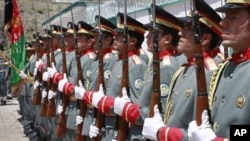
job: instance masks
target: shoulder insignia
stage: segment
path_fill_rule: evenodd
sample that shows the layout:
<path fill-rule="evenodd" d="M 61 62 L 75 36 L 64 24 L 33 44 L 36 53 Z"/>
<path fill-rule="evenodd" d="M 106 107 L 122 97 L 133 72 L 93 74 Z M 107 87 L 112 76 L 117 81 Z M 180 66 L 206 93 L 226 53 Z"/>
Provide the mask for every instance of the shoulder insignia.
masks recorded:
<path fill-rule="evenodd" d="M 142 60 L 136 55 L 134 55 L 133 54 L 132 59 L 135 64 L 142 64 Z"/>
<path fill-rule="evenodd" d="M 217 65 L 215 61 L 211 58 L 208 56 L 204 58 L 204 62 L 207 69 L 209 70 L 213 70 L 217 69 Z"/>
<path fill-rule="evenodd" d="M 104 77 L 105 79 L 109 79 L 111 75 L 111 71 L 110 70 L 106 70 L 104 73 Z"/>
<path fill-rule="evenodd" d="M 164 65 L 171 65 L 170 56 L 164 56 L 162 63 Z"/>
<path fill-rule="evenodd" d="M 87 70 L 86 74 L 87 75 L 85 76 L 89 78 L 92 72 L 91 70 Z"/>
<path fill-rule="evenodd" d="M 161 93 L 161 97 L 164 98 L 168 96 L 169 86 L 166 84 L 161 84 L 160 87 Z"/>
<path fill-rule="evenodd" d="M 134 82 L 134 87 L 139 90 L 142 88 L 143 84 L 143 80 L 141 79 L 136 79 Z"/>
<path fill-rule="evenodd" d="M 108 59 L 109 57 L 110 59 L 110 53 L 108 53 L 104 55 L 104 60 Z"/>

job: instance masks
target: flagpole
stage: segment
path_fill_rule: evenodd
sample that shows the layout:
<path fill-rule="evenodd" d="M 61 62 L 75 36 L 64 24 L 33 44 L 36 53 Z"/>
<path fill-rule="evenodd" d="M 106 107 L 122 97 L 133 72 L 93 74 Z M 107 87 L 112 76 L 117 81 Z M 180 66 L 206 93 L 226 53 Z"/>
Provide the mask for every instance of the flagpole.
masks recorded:
<path fill-rule="evenodd" d="M 3 51 L 0 51 L 0 55 L 7 63 L 8 61 L 8 65 L 15 69 L 18 73 L 21 73 L 21 69 L 20 71 L 14 64 L 12 64 L 10 60 L 5 56 Z M 27 82 L 28 80 L 31 84 L 35 84 L 34 83 L 28 75 L 27 78 Z"/>

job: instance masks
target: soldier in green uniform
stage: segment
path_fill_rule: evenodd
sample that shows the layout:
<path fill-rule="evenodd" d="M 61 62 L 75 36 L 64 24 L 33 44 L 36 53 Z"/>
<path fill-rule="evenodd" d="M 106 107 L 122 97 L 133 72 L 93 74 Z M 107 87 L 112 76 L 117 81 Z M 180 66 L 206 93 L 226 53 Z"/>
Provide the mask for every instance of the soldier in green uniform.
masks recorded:
<path fill-rule="evenodd" d="M 190 18 L 184 18 L 184 22 L 182 30 L 179 33 L 180 39 L 178 45 L 178 51 L 184 54 L 187 58 L 187 63 L 183 64 L 175 73 L 173 76 L 170 84 L 169 93 L 167 100 L 164 121 L 165 119 L 166 126 L 163 122 L 156 105 L 155 110 L 154 117 L 150 118 L 146 118 L 144 121 L 143 130 L 142 134 L 147 138 L 154 140 L 166 140 L 170 139 L 177 140 L 181 140 L 188 139 L 184 131 L 188 129 L 188 125 L 195 117 L 196 102 L 195 101 L 197 93 L 198 93 L 197 88 L 196 74 L 195 67 L 194 40 L 192 28 L 192 24 Z M 203 1 L 195 0 L 194 3 L 197 10 L 201 17 L 199 18 L 201 29 L 201 42 L 204 52 L 204 62 L 206 79 L 208 84 L 211 76 L 211 72 L 215 70 L 217 66 L 220 61 L 215 61 L 218 57 L 218 52 L 215 48 L 220 44 L 221 38 L 221 31 L 222 29 L 219 25 L 221 18 L 208 4 Z"/>
<path fill-rule="evenodd" d="M 189 125 L 189 129 L 188 132 L 190 140 L 196 141 L 213 140 L 229 140 L 230 136 L 230 125 L 250 125 L 249 116 L 249 112 L 250 108 L 249 101 L 249 78 L 248 80 L 250 66 L 249 62 L 250 58 L 248 54 L 250 53 L 249 44 L 250 30 L 249 26 L 250 6 L 250 0 L 227 0 L 224 5 L 215 10 L 219 12 L 225 13 L 225 16 L 220 23 L 223 29 L 222 32 L 222 45 L 225 47 L 231 47 L 233 50 L 232 58 L 220 65 L 220 66 L 213 74 L 210 85 L 209 98 L 209 104 L 211 112 L 211 117 L 212 125 L 209 124 L 208 119 L 208 113 L 206 109 L 202 114 L 202 123 L 200 126 L 196 125 L 196 121 L 192 121 Z M 240 82 L 239 85 L 236 86 L 236 82 Z"/>
<path fill-rule="evenodd" d="M 158 29 L 159 43 L 158 47 L 160 60 L 160 81 L 161 97 L 162 109 L 164 109 L 171 79 L 176 70 L 180 67 L 180 63 L 176 57 L 176 52 L 177 46 L 179 39 L 178 32 L 180 31 L 182 23 L 175 17 L 160 7 L 156 6 L 156 25 Z M 128 138 L 131 140 L 142 140 L 143 138 L 142 133 L 141 135 L 143 123 L 144 118 L 148 117 L 149 113 L 149 108 L 150 98 L 152 93 L 153 87 L 153 66 L 152 63 L 145 74 L 144 85 L 141 93 L 137 99 L 130 99 L 129 101 L 123 97 L 122 98 L 118 97 L 115 100 L 114 107 L 115 113 L 121 116 L 129 122 L 131 122 L 130 131 L 134 135 Z M 148 33 L 146 37 L 147 38 L 148 50 L 153 53 L 154 50 L 153 45 L 153 22 L 147 24 L 148 28 Z"/>
<path fill-rule="evenodd" d="M 105 87 L 106 91 L 106 97 L 103 93 L 102 89 L 96 92 L 86 92 L 85 89 L 80 98 L 87 98 L 97 109 L 105 114 L 105 130 L 102 134 L 102 140 L 109 141 L 113 139 L 113 135 L 117 136 L 116 132 L 118 131 L 113 131 L 115 126 L 116 116 L 113 111 L 114 103 L 114 98 L 118 96 L 120 91 L 120 82 L 122 75 L 122 61 L 120 57 L 114 65 L 112 70 L 108 81 Z M 128 51 L 129 81 L 129 85 L 130 95 L 132 99 L 136 99 L 139 96 L 143 82 L 144 72 L 146 69 L 147 65 L 141 57 L 140 54 L 140 48 L 142 43 L 144 39 L 144 35 L 146 28 L 143 24 L 128 16 L 127 18 L 129 39 L 128 40 Z M 116 32 L 115 39 L 113 46 L 117 51 L 119 56 L 123 55 L 123 39 L 124 17 L 124 13 L 118 13 L 117 16 L 118 20 Z M 95 125 L 91 125 L 90 128 L 90 134 L 89 134 L 91 138 L 97 136 L 99 133 L 99 129 Z"/>

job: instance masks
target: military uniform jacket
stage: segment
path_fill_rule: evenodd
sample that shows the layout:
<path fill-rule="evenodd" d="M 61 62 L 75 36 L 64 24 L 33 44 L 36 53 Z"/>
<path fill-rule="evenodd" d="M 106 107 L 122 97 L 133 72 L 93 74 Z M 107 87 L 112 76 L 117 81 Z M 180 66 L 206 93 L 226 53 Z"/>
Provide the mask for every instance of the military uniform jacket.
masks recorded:
<path fill-rule="evenodd" d="M 107 49 L 109 50 L 103 51 L 105 52 L 103 57 L 103 61 L 104 79 L 105 86 L 104 87 L 106 86 L 109 79 L 111 75 L 111 71 L 113 67 L 113 65 L 117 62 L 118 58 L 117 57 L 111 50 L 112 49 Z M 100 87 L 95 85 L 97 85 L 97 81 L 99 73 L 99 63 L 98 56 L 96 56 L 96 58 L 94 62 L 93 63 L 92 68 L 93 72 L 91 74 L 90 86 L 90 90 L 95 90 L 97 86 L 98 87 Z"/>
<path fill-rule="evenodd" d="M 167 125 L 167 127 L 173 127 L 181 129 L 186 130 L 188 129 L 189 122 L 190 122 L 195 119 L 196 111 L 195 112 L 196 106 L 196 96 L 198 92 L 197 89 L 196 72 L 194 64 L 194 58 L 190 58 L 187 63 L 181 66 L 176 72 L 173 76 L 172 80 L 171 81 L 169 95 L 167 100 L 166 107 L 165 115 L 164 119 Z M 204 57 L 205 70 L 207 89 L 208 89 L 209 84 L 212 73 L 215 68 L 213 67 L 218 65 L 216 63 L 212 58 L 208 56 Z M 179 133 L 179 135 L 184 135 L 184 132 L 181 130 L 175 131 L 177 132 L 183 132 L 183 133 Z"/>
<path fill-rule="evenodd" d="M 215 134 L 219 137 L 230 138 L 230 125 L 250 125 L 250 101 L 249 97 L 250 87 L 249 88 L 250 78 L 249 72 L 250 66 L 250 49 L 245 50 L 245 51 L 232 55 L 232 60 L 225 64 L 221 65 L 220 69 L 216 70 L 213 75 L 210 86 L 209 101 L 210 106 L 211 110 L 211 119 L 213 123 L 213 127 Z"/>
<path fill-rule="evenodd" d="M 132 101 L 136 99 L 140 96 L 142 86 L 143 86 L 144 71 L 146 70 L 147 66 L 147 65 L 141 58 L 138 54 L 135 54 L 139 51 L 137 50 L 133 51 L 130 51 L 128 56 L 129 56 L 128 60 L 129 74 L 129 92 L 130 98 Z M 113 102 L 109 102 L 109 100 L 114 101 L 114 98 L 118 96 L 120 91 L 122 72 L 122 60 L 119 60 L 119 61 L 115 63 L 112 70 L 110 80 L 109 78 L 108 84 L 106 88 L 106 96 L 108 96 L 107 101 L 103 100 L 106 98 L 101 99 L 99 103 L 101 103 L 105 105 L 104 108 L 99 107 L 101 111 L 106 113 L 110 113 L 114 114 L 113 109 Z"/>
<path fill-rule="evenodd" d="M 162 51 L 160 54 L 160 81 L 161 97 L 162 111 L 165 111 L 165 105 L 171 80 L 173 75 L 180 66 L 180 64 L 178 60 L 174 54 L 168 51 Z M 143 119 L 147 117 L 148 117 L 150 101 L 153 87 L 153 71 L 152 64 L 148 73 L 147 73 L 145 77 L 144 84 L 139 101 L 134 101 L 134 103 L 138 103 L 140 106 L 140 112 L 143 118 Z"/>

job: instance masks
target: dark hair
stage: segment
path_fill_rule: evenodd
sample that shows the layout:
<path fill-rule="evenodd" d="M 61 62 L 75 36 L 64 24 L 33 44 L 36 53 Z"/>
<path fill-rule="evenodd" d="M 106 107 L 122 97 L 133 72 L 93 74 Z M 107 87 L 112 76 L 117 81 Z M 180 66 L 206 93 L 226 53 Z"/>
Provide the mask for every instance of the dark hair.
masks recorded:
<path fill-rule="evenodd" d="M 132 37 L 137 38 L 137 43 L 135 45 L 136 48 L 141 48 L 142 43 L 144 40 L 144 35 L 138 33 L 133 31 L 128 31 L 129 36 Z"/>
<path fill-rule="evenodd" d="M 201 30 L 202 34 L 211 34 L 212 38 L 211 43 L 210 41 L 209 49 L 211 50 L 216 47 L 220 44 L 222 40 L 221 36 L 218 35 L 208 27 L 203 24 L 201 24 Z"/>
<path fill-rule="evenodd" d="M 109 37 L 111 38 L 110 46 L 111 45 L 112 45 L 114 41 L 113 34 L 111 34 L 111 33 L 106 31 L 102 31 L 103 37 L 105 39 Z"/>
<path fill-rule="evenodd" d="M 176 47 L 179 41 L 179 37 L 180 38 L 178 34 L 178 31 L 175 30 L 171 28 L 164 26 L 164 27 L 159 25 L 157 26 L 164 32 L 161 34 L 165 35 L 169 35 L 168 34 L 172 35 L 172 44 L 175 48 Z"/>

